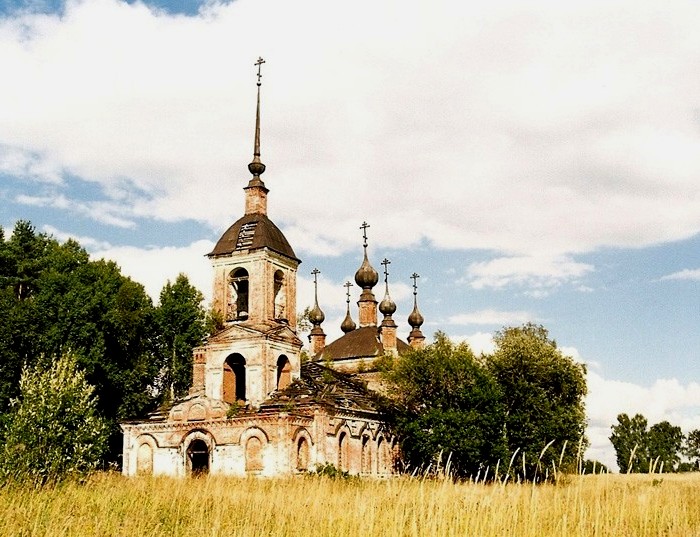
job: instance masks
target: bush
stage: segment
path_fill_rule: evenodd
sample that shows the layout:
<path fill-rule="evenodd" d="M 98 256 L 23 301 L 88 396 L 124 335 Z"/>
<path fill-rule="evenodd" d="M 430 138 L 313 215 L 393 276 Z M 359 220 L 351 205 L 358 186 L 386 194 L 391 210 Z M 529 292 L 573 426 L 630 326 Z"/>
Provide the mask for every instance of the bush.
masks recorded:
<path fill-rule="evenodd" d="M 0 477 L 4 481 L 10 480 L 29 481 L 37 485 L 58 481 L 67 477 L 80 476 L 96 468 L 107 446 L 108 428 L 105 421 L 97 414 L 96 399 L 93 395 L 94 389 L 86 380 L 83 372 L 77 369 L 74 357 L 64 356 L 48 367 L 24 368 L 20 381 L 20 396 L 11 401 L 11 409 L 4 423 L 2 434 L 4 444 L 0 449 Z"/>

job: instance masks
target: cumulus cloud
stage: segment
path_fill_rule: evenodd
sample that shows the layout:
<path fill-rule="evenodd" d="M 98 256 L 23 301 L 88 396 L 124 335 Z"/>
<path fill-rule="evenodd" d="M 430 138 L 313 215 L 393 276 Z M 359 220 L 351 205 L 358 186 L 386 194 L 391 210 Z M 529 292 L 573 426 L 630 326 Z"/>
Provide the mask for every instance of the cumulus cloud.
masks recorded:
<path fill-rule="evenodd" d="M 465 281 L 474 289 L 493 288 L 498 289 L 510 286 L 526 287 L 529 294 L 535 298 L 546 296 L 550 290 L 568 282 L 575 282 L 594 270 L 593 265 L 577 262 L 568 256 L 530 256 L 503 257 L 484 262 L 478 262 L 468 265 L 466 277 L 461 281 Z"/>
<path fill-rule="evenodd" d="M 524 311 L 503 311 L 489 309 L 466 313 L 462 313 L 448 317 L 447 323 L 454 325 L 496 325 L 500 326 L 509 325 L 518 325 L 530 321 L 535 321 L 534 317 L 531 313 Z"/>
<path fill-rule="evenodd" d="M 528 286 L 534 297 L 583 276 L 592 269 L 572 256 L 604 246 L 636 247 L 690 237 L 700 229 L 700 138 L 696 114 L 700 80 L 687 75 L 700 60 L 700 10 L 693 3 L 676 2 L 660 11 L 652 1 L 607 3 L 502 2 L 487 4 L 439 2 L 358 2 L 337 21 L 337 6 L 324 1 L 248 0 L 209 3 L 195 16 L 172 16 L 137 3 L 99 0 L 68 2 L 61 16 L 24 14 L 0 19 L 0 100 L 6 102 L 0 123 L 0 145 L 13 154 L 0 158 L 0 168 L 63 186 L 79 178 L 102 186 L 102 197 L 88 203 L 119 203 L 126 220 L 140 217 L 171 221 L 195 219 L 220 227 L 237 209 L 250 158 L 255 95 L 253 62 L 261 53 L 268 61 L 263 70 L 263 161 L 269 166 L 264 178 L 271 190 L 271 215 L 308 254 L 335 255 L 349 248 L 347 226 L 361 214 L 372 215 L 377 245 L 410 246 L 426 241 L 442 248 L 478 248 L 498 252 L 499 259 L 470 267 L 469 282 L 474 287 Z M 97 219 L 98 211 L 82 213 Z"/>
<path fill-rule="evenodd" d="M 683 270 L 670 274 L 663 276 L 660 280 L 689 280 L 700 281 L 700 269 L 683 269 Z"/>
<path fill-rule="evenodd" d="M 211 267 L 209 261 L 204 255 L 213 249 L 214 243 L 208 240 L 198 240 L 185 247 L 151 247 L 143 248 L 124 246 L 99 248 L 91 252 L 91 258 L 96 259 L 103 258 L 114 261 L 120 266 L 122 273 L 144 285 L 146 291 L 156 304 L 159 299 L 160 293 L 167 280 L 174 281 L 179 273 L 186 273 L 191 283 L 203 293 L 207 302 L 211 301 Z M 80 238 L 81 243 L 85 238 Z"/>
<path fill-rule="evenodd" d="M 700 385 L 696 382 L 683 383 L 676 379 L 659 379 L 649 386 L 644 386 L 632 383 L 604 378 L 600 373 L 589 369 L 587 378 L 588 386 L 588 395 L 586 399 L 586 408 L 589 421 L 587 433 L 591 444 L 587 456 L 601 461 L 613 468 L 617 467 L 613 448 L 608 439 L 611 433 L 611 426 L 617 422 L 617 414 L 626 413 L 631 416 L 638 413 L 646 417 L 650 425 L 665 420 L 682 428 L 684 432 L 700 428 Z"/>

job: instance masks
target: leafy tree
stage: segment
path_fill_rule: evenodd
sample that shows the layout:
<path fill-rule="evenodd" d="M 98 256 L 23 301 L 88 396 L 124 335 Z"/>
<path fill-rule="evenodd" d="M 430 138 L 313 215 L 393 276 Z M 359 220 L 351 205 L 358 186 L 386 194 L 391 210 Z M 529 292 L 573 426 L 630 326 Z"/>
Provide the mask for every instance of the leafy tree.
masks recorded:
<path fill-rule="evenodd" d="M 648 423 L 646 418 L 640 414 L 637 414 L 631 418 L 625 413 L 617 415 L 617 425 L 613 425 L 610 440 L 616 452 L 616 461 L 621 472 L 634 473 L 649 472 L 649 463 L 647 439 L 647 427 Z"/>
<path fill-rule="evenodd" d="M 192 349 L 202 343 L 207 333 L 207 316 L 202 304 L 204 299 L 202 293 L 193 286 L 184 274 L 179 274 L 173 284 L 169 280 L 160 293 L 160 301 L 156 314 L 160 343 L 161 365 L 160 380 L 162 401 L 185 395 L 192 382 Z"/>
<path fill-rule="evenodd" d="M 110 458 L 114 458 L 122 451 L 118 421 L 141 414 L 153 407 L 157 399 L 154 385 L 159 370 L 153 304 L 142 286 L 123 276 L 115 263 L 102 260 L 92 261 L 75 240 L 59 244 L 55 239 L 36 232 L 29 222 L 18 222 L 11 237 L 0 244 L 0 350 L 0 413 L 7 411 L 10 399 L 18 397 L 19 380 L 23 367 L 36 365 L 36 356 L 56 359 L 67 352 L 71 352 L 98 394 L 99 411 L 112 424 Z"/>
<path fill-rule="evenodd" d="M 487 356 L 487 365 L 503 393 L 506 410 L 504 437 L 511 457 L 517 452 L 518 468 L 524 470 L 524 479 L 538 479 L 556 466 L 558 470 L 574 470 L 585 438 L 584 434 L 586 421 L 583 399 L 586 393 L 585 366 L 562 354 L 544 327 L 532 324 L 526 324 L 520 327 L 506 328 L 495 335 L 496 350 L 491 356 Z"/>
<path fill-rule="evenodd" d="M 680 462 L 680 452 L 683 444 L 684 436 L 680 427 L 671 425 L 668 421 L 663 421 L 650 427 L 647 437 L 647 446 L 649 458 L 652 462 L 654 471 L 659 472 L 671 472 L 676 471 Z"/>
<path fill-rule="evenodd" d="M 404 459 L 414 468 L 427 468 L 430 464 L 444 466 L 449 457 L 452 469 L 457 476 L 474 475 L 488 465 L 494 466 L 505 454 L 503 438 L 504 407 L 502 403 L 502 393 L 494 379 L 466 344 L 454 345 L 444 333 L 437 332 L 434 344 L 407 353 L 396 359 L 386 373 L 390 388 L 391 402 L 389 412 L 390 420 L 400 439 Z"/>
<path fill-rule="evenodd" d="M 700 470 L 700 429 L 696 429 L 689 432 L 685 439 L 685 442 L 682 451 L 684 455 L 690 459 L 694 471 Z"/>
<path fill-rule="evenodd" d="M 0 475 L 5 479 L 28 480 L 37 484 L 56 481 L 66 477 L 84 474 L 97 466 L 106 447 L 107 425 L 99 415 L 93 387 L 88 384 L 82 371 L 78 370 L 74 357 L 66 355 L 50 365 L 23 369 L 19 384 L 20 396 L 12 401 L 12 407 L 2 432 L 3 445 L 0 451 Z"/>

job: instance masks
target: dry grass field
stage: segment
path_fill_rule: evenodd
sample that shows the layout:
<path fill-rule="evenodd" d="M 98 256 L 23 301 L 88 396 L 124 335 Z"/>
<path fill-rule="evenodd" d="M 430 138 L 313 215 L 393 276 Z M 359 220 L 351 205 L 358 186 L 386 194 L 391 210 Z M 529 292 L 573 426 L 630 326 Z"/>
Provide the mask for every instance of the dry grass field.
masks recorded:
<path fill-rule="evenodd" d="M 700 536 L 700 475 L 625 475 L 569 476 L 557 485 L 481 484 L 402 478 L 383 481 L 345 480 L 305 477 L 290 479 L 240 479 L 209 477 L 194 479 L 136 478 L 99 474 L 82 484 L 72 483 L 41 489 L 10 487 L 0 488 L 0 534 L 11 536 L 252 536 L 443 536 L 568 536 Z"/>

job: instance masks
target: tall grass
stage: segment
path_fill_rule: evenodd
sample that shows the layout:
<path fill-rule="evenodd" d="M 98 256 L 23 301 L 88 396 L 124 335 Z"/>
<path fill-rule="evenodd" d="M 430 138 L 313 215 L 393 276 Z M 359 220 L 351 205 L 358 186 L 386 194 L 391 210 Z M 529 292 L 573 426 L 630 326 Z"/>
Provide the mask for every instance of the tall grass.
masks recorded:
<path fill-rule="evenodd" d="M 700 535 L 700 475 L 621 475 L 561 476 L 557 484 L 479 483 L 455 483 L 448 479 L 337 480 L 314 477 L 275 479 L 240 479 L 217 477 L 190 479 L 150 478 L 126 478 L 111 474 L 99 474 L 82 484 L 70 483 L 36 489 L 7 486 L 0 489 L 0 534 L 15 536 L 267 536 L 455 536 L 640 536 L 644 535 L 687 536 Z"/>

